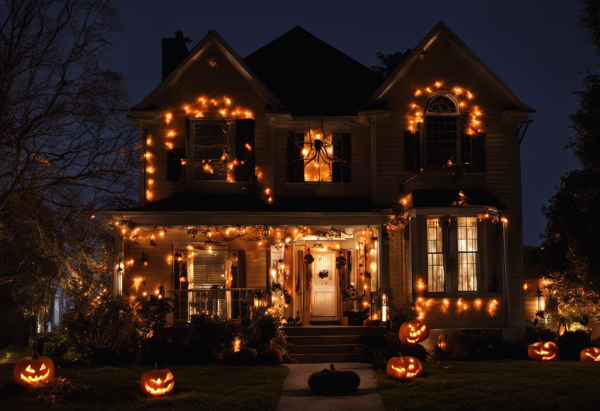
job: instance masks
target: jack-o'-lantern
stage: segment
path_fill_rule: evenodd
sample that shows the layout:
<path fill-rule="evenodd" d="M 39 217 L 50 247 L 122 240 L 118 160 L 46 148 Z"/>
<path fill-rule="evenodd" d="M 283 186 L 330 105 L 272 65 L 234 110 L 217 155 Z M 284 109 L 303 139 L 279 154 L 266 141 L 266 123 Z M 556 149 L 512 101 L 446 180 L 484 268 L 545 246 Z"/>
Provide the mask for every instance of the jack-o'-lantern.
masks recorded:
<path fill-rule="evenodd" d="M 34 387 L 43 382 L 48 382 L 53 380 L 55 375 L 54 365 L 51 359 L 46 357 L 40 357 L 38 353 L 34 351 L 31 357 L 24 358 L 18 361 L 14 368 L 13 377 L 16 384 L 25 387 Z"/>
<path fill-rule="evenodd" d="M 174 376 L 170 370 L 166 369 L 155 369 L 147 372 L 143 375 L 140 381 L 140 386 L 143 393 L 147 396 L 153 397 L 166 395 L 174 389 Z"/>
<path fill-rule="evenodd" d="M 442 332 L 437 337 L 435 345 L 436 349 L 444 355 L 450 355 L 454 353 L 455 347 L 454 343 L 449 335 Z"/>
<path fill-rule="evenodd" d="M 543 361 L 547 362 L 554 361 L 558 361 L 559 355 L 559 350 L 555 343 L 549 342 L 537 342 L 532 344 L 528 348 L 528 354 L 530 358 L 535 361 Z"/>
<path fill-rule="evenodd" d="M 407 380 L 415 378 L 421 375 L 422 371 L 422 367 L 420 361 L 414 357 L 406 356 L 400 357 L 394 357 L 389 360 L 387 364 L 387 369 L 386 369 L 388 376 L 398 379 L 405 379 Z"/>
<path fill-rule="evenodd" d="M 580 358 L 582 362 L 600 362 L 600 348 L 594 347 L 590 347 L 583 349 L 580 354 Z"/>
<path fill-rule="evenodd" d="M 424 341 L 428 338 L 430 333 L 428 325 L 424 321 L 418 320 L 412 320 L 414 321 L 409 321 L 402 324 L 399 331 L 399 336 L 402 344 L 415 344 Z"/>

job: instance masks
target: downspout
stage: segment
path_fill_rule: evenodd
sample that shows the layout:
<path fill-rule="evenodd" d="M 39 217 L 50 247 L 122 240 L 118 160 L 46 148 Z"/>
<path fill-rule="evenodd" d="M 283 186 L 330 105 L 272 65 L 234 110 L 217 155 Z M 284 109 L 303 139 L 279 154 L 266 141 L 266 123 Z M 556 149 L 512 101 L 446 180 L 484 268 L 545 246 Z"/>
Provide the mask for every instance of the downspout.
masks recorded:
<path fill-rule="evenodd" d="M 271 196 L 274 200 L 275 196 L 275 137 L 276 121 L 275 117 L 271 117 L 270 120 L 270 174 L 269 179 L 271 187 Z"/>
<path fill-rule="evenodd" d="M 146 188 L 147 181 L 146 177 L 147 169 L 147 155 L 146 157 L 147 149 L 147 123 L 148 122 L 144 121 L 140 124 L 142 129 L 141 132 L 143 143 L 144 152 L 142 153 L 143 159 L 143 178 L 142 189 L 140 195 L 141 196 L 140 203 L 146 204 L 147 199 L 146 194 L 147 186 Z"/>
<path fill-rule="evenodd" d="M 504 320 L 504 328 L 507 328 L 508 324 L 508 318 L 510 317 L 509 294 L 508 264 L 507 259 L 507 224 L 502 221 L 503 228 L 502 235 L 503 233 L 502 256 L 502 262 L 503 284 L 503 292 Z"/>
<path fill-rule="evenodd" d="M 376 140 L 377 120 L 377 116 L 374 116 L 374 122 L 371 123 L 371 185 L 372 199 L 374 203 L 377 203 L 378 196 L 377 177 L 377 163 Z"/>

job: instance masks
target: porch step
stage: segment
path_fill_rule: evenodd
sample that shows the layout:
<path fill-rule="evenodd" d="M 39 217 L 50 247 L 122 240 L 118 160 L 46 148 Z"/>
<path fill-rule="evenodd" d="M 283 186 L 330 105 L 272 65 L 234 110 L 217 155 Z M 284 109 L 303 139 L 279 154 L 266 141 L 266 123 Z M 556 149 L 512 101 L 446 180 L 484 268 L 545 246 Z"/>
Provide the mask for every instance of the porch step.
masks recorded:
<path fill-rule="evenodd" d="M 299 364 L 320 363 L 339 363 L 360 362 L 358 354 L 297 354 L 293 356 Z"/>
<path fill-rule="evenodd" d="M 338 320 L 330 320 L 312 321 L 311 319 L 310 324 L 316 326 L 322 325 L 320 326 L 338 326 L 340 325 L 340 321 Z"/>
<path fill-rule="evenodd" d="M 358 362 L 360 359 L 357 350 L 363 344 L 365 339 L 371 336 L 382 335 L 386 333 L 385 327 L 336 326 L 306 326 L 302 327 L 285 327 L 284 331 L 287 335 L 286 340 L 291 344 L 288 348 L 289 353 L 298 363 L 343 362 Z"/>

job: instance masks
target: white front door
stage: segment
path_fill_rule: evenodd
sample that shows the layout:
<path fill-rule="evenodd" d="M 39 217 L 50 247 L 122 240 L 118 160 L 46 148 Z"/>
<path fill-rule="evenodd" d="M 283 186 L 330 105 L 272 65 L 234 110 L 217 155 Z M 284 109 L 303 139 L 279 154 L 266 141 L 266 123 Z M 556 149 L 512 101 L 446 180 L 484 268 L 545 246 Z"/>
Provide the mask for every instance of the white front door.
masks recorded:
<path fill-rule="evenodd" d="M 337 284 L 335 270 L 335 252 L 314 252 L 313 272 L 313 281 L 312 312 L 312 316 L 329 316 L 336 317 L 336 296 Z"/>

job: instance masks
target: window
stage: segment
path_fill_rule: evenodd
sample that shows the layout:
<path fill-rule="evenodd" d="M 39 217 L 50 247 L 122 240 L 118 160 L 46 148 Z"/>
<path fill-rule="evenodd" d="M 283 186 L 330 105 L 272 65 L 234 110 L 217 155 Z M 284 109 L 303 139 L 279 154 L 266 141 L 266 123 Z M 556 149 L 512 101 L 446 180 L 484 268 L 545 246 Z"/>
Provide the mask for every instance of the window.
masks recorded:
<path fill-rule="evenodd" d="M 445 284 L 444 271 L 444 260 L 442 234 L 442 227 L 440 226 L 437 218 L 433 219 L 427 219 L 427 257 L 428 279 L 428 292 L 443 292 Z"/>
<path fill-rule="evenodd" d="M 323 136 L 318 133 L 305 133 L 302 154 L 304 158 L 304 181 L 332 182 L 333 172 L 332 168 L 334 164 L 335 158 L 333 154 L 333 139 L 342 137 L 339 135 L 331 135 Z M 322 144 L 315 141 L 320 140 Z"/>
<path fill-rule="evenodd" d="M 236 157 L 232 149 L 234 145 L 232 133 L 232 123 L 225 121 L 210 121 L 194 120 L 192 123 L 192 158 L 193 170 L 192 175 L 194 181 L 205 180 L 227 180 L 228 174 L 227 159 Z"/>
<path fill-rule="evenodd" d="M 350 183 L 351 179 L 351 133 L 333 133 L 326 135 L 318 131 L 311 131 L 311 133 L 288 133 L 288 182 L 337 182 Z"/>
<path fill-rule="evenodd" d="M 459 265 L 458 282 L 458 291 L 477 291 L 477 271 L 478 249 L 477 217 L 457 217 L 458 258 Z"/>
<path fill-rule="evenodd" d="M 193 265 L 194 288 L 209 288 L 214 285 L 225 286 L 226 256 L 226 251 L 194 250 Z"/>
<path fill-rule="evenodd" d="M 427 149 L 422 153 L 424 159 L 423 163 L 429 165 L 444 165 L 452 163 L 457 163 L 461 161 L 460 150 L 461 146 L 460 135 L 460 117 L 457 102 L 445 95 L 436 95 L 428 101 L 424 115 L 423 137 L 424 141 L 421 145 Z"/>

